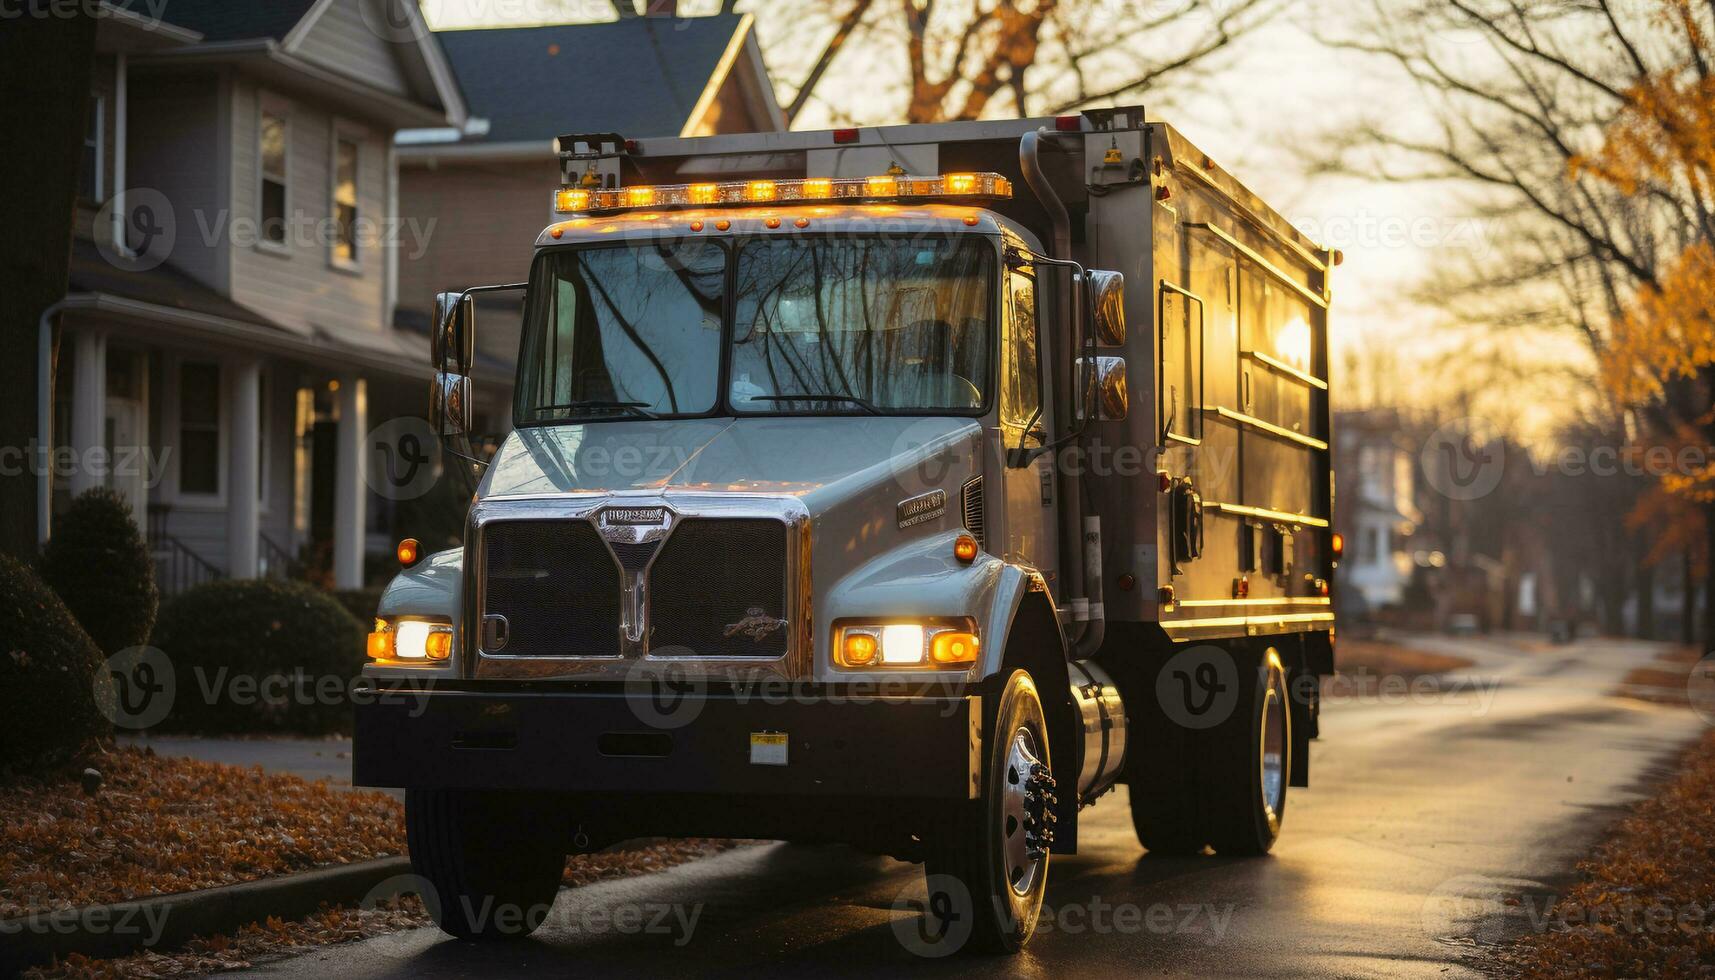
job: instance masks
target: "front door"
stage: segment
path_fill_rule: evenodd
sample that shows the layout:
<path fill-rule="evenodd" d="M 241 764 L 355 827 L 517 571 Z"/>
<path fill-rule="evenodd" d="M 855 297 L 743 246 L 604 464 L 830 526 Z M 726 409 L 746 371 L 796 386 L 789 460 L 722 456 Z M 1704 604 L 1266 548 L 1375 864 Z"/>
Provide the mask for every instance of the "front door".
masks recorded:
<path fill-rule="evenodd" d="M 987 549 L 1011 561 L 1040 569 L 1052 584 L 1058 555 L 1054 500 L 1056 490 L 1054 454 L 1039 455 L 1028 467 L 1015 468 L 1006 465 L 1008 449 L 1041 445 L 1053 429 L 1050 395 L 1043 388 L 1041 333 L 1038 324 L 1039 297 L 1033 269 L 1026 266 L 1007 271 L 1002 335 L 1001 392 L 998 433 L 1001 481 L 1000 494 L 990 492 L 988 500 L 1002 502 L 1004 513 L 996 529 L 1004 534 L 1002 541 L 989 540 Z"/>
<path fill-rule="evenodd" d="M 110 351 L 108 356 L 104 427 L 104 447 L 107 453 L 107 469 L 103 484 L 124 498 L 130 506 L 139 529 L 146 527 L 147 494 L 151 476 L 151 456 L 147 438 L 147 410 L 145 398 L 144 359 L 143 355 L 122 351 Z"/>

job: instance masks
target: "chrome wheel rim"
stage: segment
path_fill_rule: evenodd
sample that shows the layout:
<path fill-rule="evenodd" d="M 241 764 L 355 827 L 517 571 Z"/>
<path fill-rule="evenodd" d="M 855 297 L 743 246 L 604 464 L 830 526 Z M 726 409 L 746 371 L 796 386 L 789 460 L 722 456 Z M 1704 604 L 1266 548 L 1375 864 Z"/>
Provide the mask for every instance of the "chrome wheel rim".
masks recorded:
<path fill-rule="evenodd" d="M 1046 860 L 1045 845 L 1040 841 L 1043 830 L 1040 823 L 1046 811 L 1044 794 L 1050 791 L 1052 782 L 1038 753 L 1036 739 L 1031 729 L 1021 726 L 1015 732 L 1009 744 L 1003 776 L 1001 817 L 1002 853 L 1005 877 L 1015 895 L 1026 896 L 1034 889 Z"/>
<path fill-rule="evenodd" d="M 1270 670 L 1269 685 L 1264 693 L 1262 711 L 1260 767 L 1260 786 L 1263 805 L 1271 822 L 1276 821 L 1283 806 L 1286 781 L 1287 715 L 1279 671 Z"/>

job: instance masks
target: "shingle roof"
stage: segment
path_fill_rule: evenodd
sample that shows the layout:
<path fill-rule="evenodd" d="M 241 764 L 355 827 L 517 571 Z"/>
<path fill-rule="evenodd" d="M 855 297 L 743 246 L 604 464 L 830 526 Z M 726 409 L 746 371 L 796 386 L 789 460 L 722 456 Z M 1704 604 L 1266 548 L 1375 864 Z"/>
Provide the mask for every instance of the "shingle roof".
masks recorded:
<path fill-rule="evenodd" d="M 89 238 L 73 237 L 68 293 L 100 293 L 190 312 L 205 314 L 255 325 L 283 329 L 264 316 L 231 300 L 168 263 L 145 271 L 120 267 L 107 260 Z"/>
<path fill-rule="evenodd" d="M 210 42 L 233 40 L 267 38 L 282 40 L 302 19 L 315 4 L 315 0 L 270 0 L 242 2 L 238 0 L 172 0 L 159 6 L 159 16 L 168 23 L 199 32 Z M 136 0 L 118 5 L 135 7 Z"/>
<path fill-rule="evenodd" d="M 678 136 L 741 21 L 739 14 L 690 18 L 635 18 L 609 23 L 437 32 L 468 102 L 470 114 L 490 121 L 484 142 L 546 141 L 565 133 L 603 131 L 622 125 L 626 137 Z"/>

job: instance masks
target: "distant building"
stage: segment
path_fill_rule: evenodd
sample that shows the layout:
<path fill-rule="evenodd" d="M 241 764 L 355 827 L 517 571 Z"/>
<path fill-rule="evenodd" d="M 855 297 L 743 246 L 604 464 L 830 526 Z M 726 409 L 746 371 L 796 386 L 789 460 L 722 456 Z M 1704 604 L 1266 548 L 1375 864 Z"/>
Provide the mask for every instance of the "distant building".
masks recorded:
<path fill-rule="evenodd" d="M 554 139 L 567 133 L 616 132 L 625 137 L 694 136 L 784 130 L 786 123 L 761 56 L 750 15 L 723 14 L 700 17 L 640 16 L 606 23 L 438 32 L 470 108 L 466 125 L 400 132 L 397 152 L 401 165 L 400 214 L 436 229 L 426 252 L 401 265 L 399 324 L 426 332 L 435 292 L 472 285 L 520 281 L 526 276 L 536 237 L 553 218 L 551 198 L 561 179 Z M 516 303 L 479 316 L 478 349 L 509 365 L 518 351 Z"/>
<path fill-rule="evenodd" d="M 1402 422 L 1397 410 L 1374 410 L 1338 413 L 1334 416 L 1336 489 L 1335 524 L 1347 543 L 1337 578 L 1344 604 L 1356 612 L 1372 612 L 1402 603 L 1416 565 L 1408 545 L 1422 518 L 1415 502 L 1417 456 L 1402 431 Z"/>

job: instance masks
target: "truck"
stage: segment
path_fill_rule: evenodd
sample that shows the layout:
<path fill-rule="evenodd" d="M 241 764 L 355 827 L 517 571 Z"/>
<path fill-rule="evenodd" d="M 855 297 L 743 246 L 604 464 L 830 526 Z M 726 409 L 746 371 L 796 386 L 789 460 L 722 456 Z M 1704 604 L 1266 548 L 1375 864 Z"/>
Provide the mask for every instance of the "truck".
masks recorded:
<path fill-rule="evenodd" d="M 467 287 L 436 296 L 430 417 L 473 489 L 462 547 L 429 556 L 402 542 L 402 569 L 381 597 L 355 722 L 354 783 L 405 789 L 409 852 L 443 930 L 475 939 L 529 932 L 554 899 L 566 856 L 644 837 L 712 837 L 843 843 L 925 866 L 924 934 L 960 949 L 1017 952 L 1033 933 L 1054 856 L 1077 852 L 1081 814 L 1123 784 L 1139 846 L 1156 854 L 1264 855 L 1278 839 L 1289 787 L 1307 786 L 1320 683 L 1334 665 L 1332 496 L 1327 328 L 1332 251 L 1313 242 L 1177 131 L 1134 105 L 1049 117 L 655 140 L 588 132 L 558 139 L 562 178 L 525 282 Z M 517 302 L 523 318 L 509 430 L 488 459 L 471 450 L 471 367 L 478 312 Z"/>

